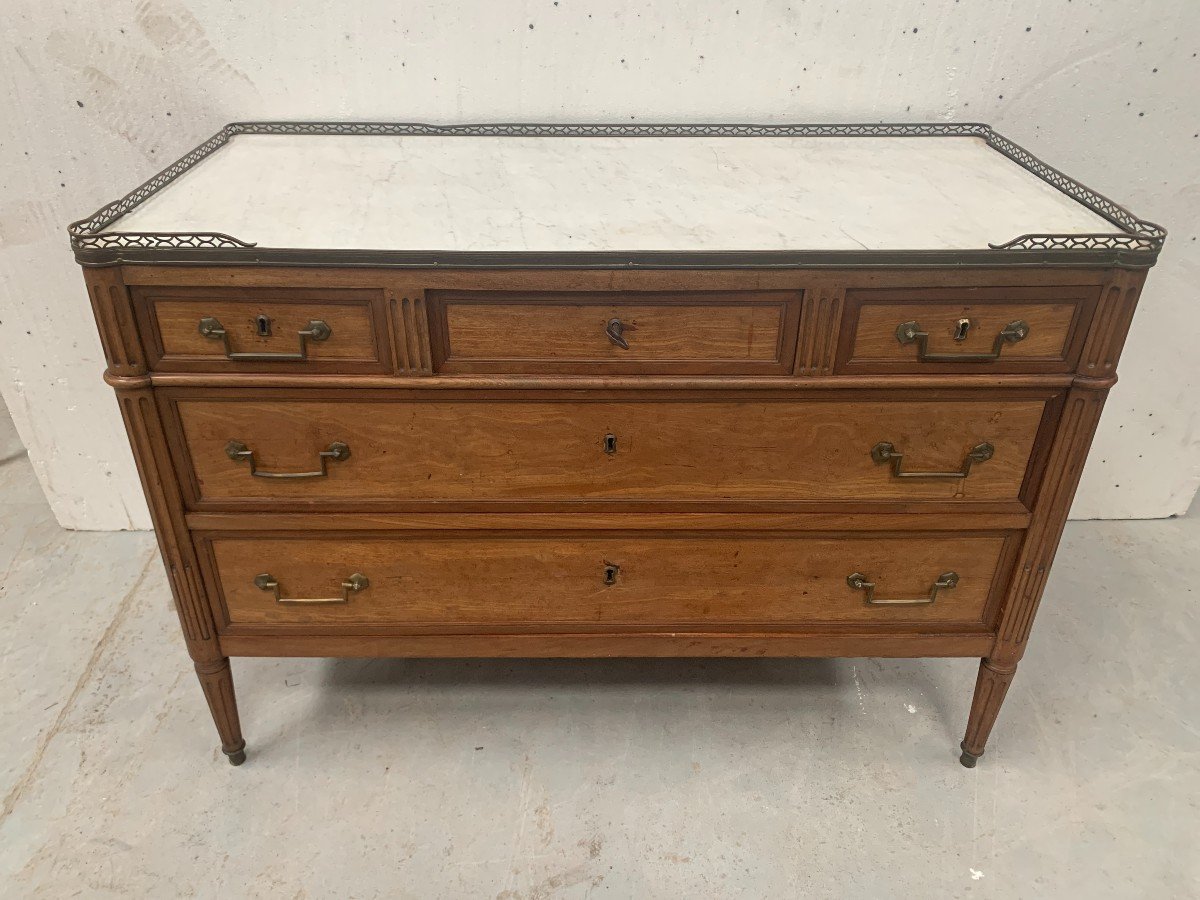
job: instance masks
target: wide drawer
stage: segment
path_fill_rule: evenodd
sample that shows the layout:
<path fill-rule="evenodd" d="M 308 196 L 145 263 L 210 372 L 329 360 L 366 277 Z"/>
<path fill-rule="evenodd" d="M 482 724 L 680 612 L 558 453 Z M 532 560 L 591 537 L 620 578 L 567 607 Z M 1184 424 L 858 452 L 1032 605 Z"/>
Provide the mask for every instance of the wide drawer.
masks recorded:
<path fill-rule="evenodd" d="M 227 626 L 449 625 L 485 627 L 523 625 L 738 626 L 815 624 L 986 626 L 1002 589 L 1014 538 L 1011 533 L 843 534 L 764 533 L 660 534 L 637 532 L 484 535 L 464 532 L 364 538 L 352 535 L 294 536 L 215 536 L 207 547 Z"/>
<path fill-rule="evenodd" d="M 437 372 L 514 373 L 615 373 L 789 375 L 794 361 L 801 291 L 773 291 L 662 293 L 510 293 L 433 291 L 428 294 L 434 367 Z"/>
<path fill-rule="evenodd" d="M 391 370 L 386 312 L 381 291 L 366 289 L 330 289 L 143 287 L 133 289 L 147 342 L 150 366 L 158 371 L 320 373 L 375 374 Z"/>
<path fill-rule="evenodd" d="M 875 373 L 1064 372 L 1074 370 L 1099 291 L 1096 286 L 1060 287 L 964 287 L 903 290 L 891 289 L 848 290 L 836 371 L 840 373 Z"/>
<path fill-rule="evenodd" d="M 267 390 L 224 392 L 219 397 L 173 392 L 165 402 L 168 416 L 177 418 L 175 454 L 186 494 L 192 507 L 224 508 L 403 507 L 437 502 L 462 504 L 609 501 L 657 503 L 711 503 L 747 501 L 822 501 L 867 504 L 889 501 L 1016 501 L 1022 499 L 1049 400 L 1046 396 L 915 399 L 803 400 L 787 399 L 667 400 L 636 397 L 590 401 L 511 398 L 360 400 L 361 393 L 309 400 Z"/>

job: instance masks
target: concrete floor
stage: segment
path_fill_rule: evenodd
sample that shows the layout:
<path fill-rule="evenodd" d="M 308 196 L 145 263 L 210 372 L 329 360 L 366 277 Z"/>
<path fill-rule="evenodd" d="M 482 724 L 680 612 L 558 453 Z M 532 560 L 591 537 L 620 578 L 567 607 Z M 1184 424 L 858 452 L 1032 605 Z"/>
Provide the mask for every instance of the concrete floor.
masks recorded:
<path fill-rule="evenodd" d="M 1180 897 L 1200 895 L 1198 791 L 1200 775 L 1196 583 L 1200 583 L 1200 520 L 1071 524 L 1031 646 L 985 758 L 973 772 L 956 761 L 976 669 L 973 661 L 401 661 L 237 660 L 234 664 L 250 760 L 238 770 L 226 764 L 186 656 L 151 535 L 69 533 L 56 527 L 23 456 L 0 465 L 0 706 L 6 737 L 0 745 L 0 893 L 7 897 L 620 897 Z"/>

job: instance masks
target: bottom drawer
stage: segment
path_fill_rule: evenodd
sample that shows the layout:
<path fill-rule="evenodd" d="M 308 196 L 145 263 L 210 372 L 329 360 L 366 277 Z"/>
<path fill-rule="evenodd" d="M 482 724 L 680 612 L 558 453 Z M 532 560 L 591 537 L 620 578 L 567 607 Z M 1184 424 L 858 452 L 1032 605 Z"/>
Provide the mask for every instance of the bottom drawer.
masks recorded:
<path fill-rule="evenodd" d="M 225 626 L 475 626 L 645 626 L 686 627 L 819 624 L 979 626 L 990 622 L 1015 534 L 1002 532 L 904 534 L 848 533 L 673 533 L 619 532 L 551 534 L 455 532 L 396 536 L 212 536 L 209 546 Z"/>

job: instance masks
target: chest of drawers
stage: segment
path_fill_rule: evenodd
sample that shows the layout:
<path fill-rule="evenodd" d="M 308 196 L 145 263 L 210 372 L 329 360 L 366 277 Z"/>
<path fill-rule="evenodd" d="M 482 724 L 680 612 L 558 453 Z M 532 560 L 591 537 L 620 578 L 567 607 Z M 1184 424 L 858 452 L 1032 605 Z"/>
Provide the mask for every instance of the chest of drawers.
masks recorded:
<path fill-rule="evenodd" d="M 960 759 L 976 764 L 1022 654 L 1142 283 L 1166 235 L 980 125 L 812 126 L 472 126 L 262 123 L 231 125 L 143 186 L 70 229 L 159 540 L 187 645 L 230 762 L 246 758 L 228 658 L 239 656 L 959 656 L 982 660 Z"/>

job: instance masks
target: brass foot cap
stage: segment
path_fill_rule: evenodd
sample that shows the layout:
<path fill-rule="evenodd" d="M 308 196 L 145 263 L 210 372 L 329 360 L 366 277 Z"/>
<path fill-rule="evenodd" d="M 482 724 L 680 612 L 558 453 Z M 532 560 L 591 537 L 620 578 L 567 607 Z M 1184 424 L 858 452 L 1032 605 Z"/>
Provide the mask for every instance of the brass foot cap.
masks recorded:
<path fill-rule="evenodd" d="M 234 766 L 239 766 L 245 762 L 246 758 L 245 745 L 233 751 L 223 751 L 227 757 L 230 764 Z"/>
<path fill-rule="evenodd" d="M 982 751 L 978 754 L 973 754 L 966 749 L 965 743 L 960 744 L 962 751 L 960 758 L 960 763 L 967 768 L 974 768 L 982 755 Z"/>

